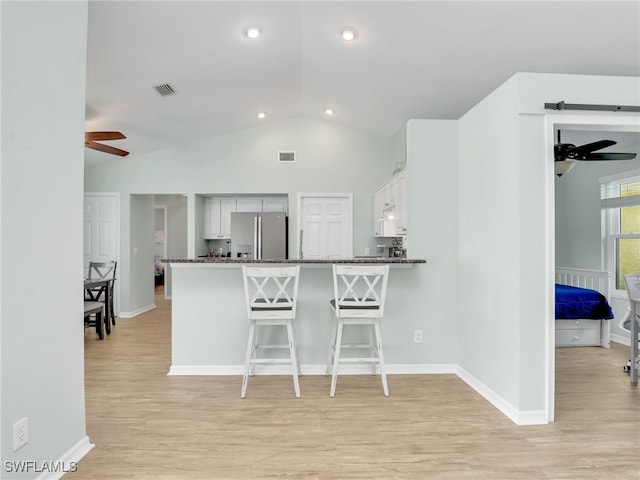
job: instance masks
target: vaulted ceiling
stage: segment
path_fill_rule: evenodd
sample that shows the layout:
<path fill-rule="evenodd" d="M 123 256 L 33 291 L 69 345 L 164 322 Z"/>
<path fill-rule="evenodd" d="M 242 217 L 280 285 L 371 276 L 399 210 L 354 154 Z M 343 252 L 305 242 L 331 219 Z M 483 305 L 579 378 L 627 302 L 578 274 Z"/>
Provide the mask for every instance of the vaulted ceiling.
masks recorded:
<path fill-rule="evenodd" d="M 335 109 L 331 121 L 383 135 L 393 135 L 410 118 L 457 119 L 516 72 L 530 72 L 630 76 L 640 76 L 640 1 L 577 2 L 473 1 L 279 1 L 89 1 L 89 11 L 86 131 L 119 130 L 128 138 L 107 144 L 130 151 L 134 155 L 171 147 L 257 125 L 303 115 L 326 119 L 325 108 Z M 85 149 L 88 166 L 115 158 L 107 154 Z M 262 35 L 255 40 L 243 36 L 243 28 L 253 23 L 262 26 Z M 338 35 L 343 26 L 356 27 L 358 39 L 347 43 Z M 176 93 L 162 97 L 154 87 L 168 83 Z M 256 116 L 260 110 L 268 115 L 260 121 Z"/>

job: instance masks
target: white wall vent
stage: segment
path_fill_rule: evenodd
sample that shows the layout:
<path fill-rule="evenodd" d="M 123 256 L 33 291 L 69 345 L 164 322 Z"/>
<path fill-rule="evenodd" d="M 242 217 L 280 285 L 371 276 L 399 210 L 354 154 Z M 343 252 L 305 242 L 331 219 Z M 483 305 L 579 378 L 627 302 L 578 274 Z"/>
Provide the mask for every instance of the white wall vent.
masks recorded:
<path fill-rule="evenodd" d="M 278 154 L 278 162 L 281 163 L 293 163 L 296 161 L 295 156 L 295 151 L 279 151 Z"/>
<path fill-rule="evenodd" d="M 165 96 L 172 95 L 176 93 L 173 87 L 169 84 L 164 84 L 160 85 L 156 85 L 154 88 L 161 96 Z"/>

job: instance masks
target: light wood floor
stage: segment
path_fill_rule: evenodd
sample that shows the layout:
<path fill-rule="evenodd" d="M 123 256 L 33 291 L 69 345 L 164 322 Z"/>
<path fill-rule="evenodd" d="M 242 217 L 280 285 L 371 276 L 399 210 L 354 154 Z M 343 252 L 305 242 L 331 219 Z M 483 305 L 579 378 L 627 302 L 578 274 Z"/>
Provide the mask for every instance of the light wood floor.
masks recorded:
<path fill-rule="evenodd" d="M 383 397 L 378 376 L 340 376 L 336 398 L 329 398 L 329 376 L 302 376 L 301 381 L 302 399 L 294 398 L 291 376 L 255 377 L 250 379 L 247 399 L 240 400 L 241 377 L 167 377 L 170 362 L 170 304 L 157 296 L 158 308 L 132 319 L 119 319 L 111 335 L 101 342 L 88 330 L 85 335 L 87 432 L 95 448 L 79 463 L 77 472 L 66 475 L 72 479 L 314 479 L 600 479 L 640 479 L 640 430 L 638 389 L 631 387 L 622 367 L 628 357 L 628 348 L 615 343 L 611 350 L 596 348 L 557 349 L 556 423 L 542 426 L 518 427 L 454 375 L 389 375 L 390 397 Z"/>

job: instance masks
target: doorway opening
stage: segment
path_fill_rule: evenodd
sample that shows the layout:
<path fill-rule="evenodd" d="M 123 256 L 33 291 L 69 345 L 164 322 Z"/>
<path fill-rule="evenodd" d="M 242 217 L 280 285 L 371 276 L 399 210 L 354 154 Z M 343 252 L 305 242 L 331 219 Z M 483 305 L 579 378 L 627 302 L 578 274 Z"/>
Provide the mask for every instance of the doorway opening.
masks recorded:
<path fill-rule="evenodd" d="M 562 142 L 580 145 L 610 137 L 615 141 L 626 134 L 640 140 L 640 116 L 616 113 L 612 114 L 550 114 L 546 116 L 545 124 L 547 196 L 547 272 L 547 385 L 548 421 L 555 421 L 555 393 L 556 371 L 555 359 L 556 337 L 555 304 L 555 267 L 565 267 L 609 270 L 602 252 L 600 193 L 599 178 L 613 171 L 633 168 L 637 164 L 623 161 L 601 162 L 576 162 L 571 171 L 558 178 L 554 171 L 554 146 L 559 128 L 562 132 Z M 627 151 L 634 148 L 621 142 L 614 151 Z M 585 197 L 575 198 L 578 192 Z"/>
<path fill-rule="evenodd" d="M 160 260 L 168 258 L 167 239 L 168 230 L 167 225 L 167 205 L 160 205 L 156 204 L 154 207 L 154 232 L 153 236 L 154 246 L 154 277 L 155 295 L 160 295 L 164 296 L 165 274 L 165 264 Z"/>

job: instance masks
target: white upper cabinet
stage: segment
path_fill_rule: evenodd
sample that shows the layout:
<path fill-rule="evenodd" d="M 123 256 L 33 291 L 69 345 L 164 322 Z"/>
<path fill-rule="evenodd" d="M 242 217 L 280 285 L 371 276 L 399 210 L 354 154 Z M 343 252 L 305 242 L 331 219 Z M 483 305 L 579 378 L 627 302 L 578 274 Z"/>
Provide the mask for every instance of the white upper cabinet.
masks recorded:
<path fill-rule="evenodd" d="M 263 203 L 262 198 L 252 197 L 240 197 L 236 198 L 237 206 L 236 212 L 263 212 Z"/>
<path fill-rule="evenodd" d="M 407 186 L 407 174 L 406 169 L 400 172 L 380 187 L 374 194 L 374 237 L 387 237 L 405 235 L 407 234 L 406 221 Z"/>
<path fill-rule="evenodd" d="M 263 197 L 252 196 L 254 197 L 206 197 L 204 200 L 204 239 L 230 239 L 231 235 L 230 229 L 231 217 L 231 213 L 238 212 L 282 212 L 287 213 L 288 199 L 286 196 Z"/>
<path fill-rule="evenodd" d="M 406 235 L 407 231 L 407 227 L 406 223 L 407 213 L 406 209 L 407 205 L 407 171 L 405 169 L 396 176 L 396 192 L 395 223 L 396 235 Z"/>
<path fill-rule="evenodd" d="M 204 203 L 205 229 L 205 239 L 226 239 L 230 238 L 230 223 L 231 213 L 236 211 L 236 198 L 222 198 L 206 198 Z"/>
<path fill-rule="evenodd" d="M 287 197 L 266 197 L 262 199 L 262 204 L 263 212 L 282 212 L 287 213 L 288 209 L 288 201 Z"/>

